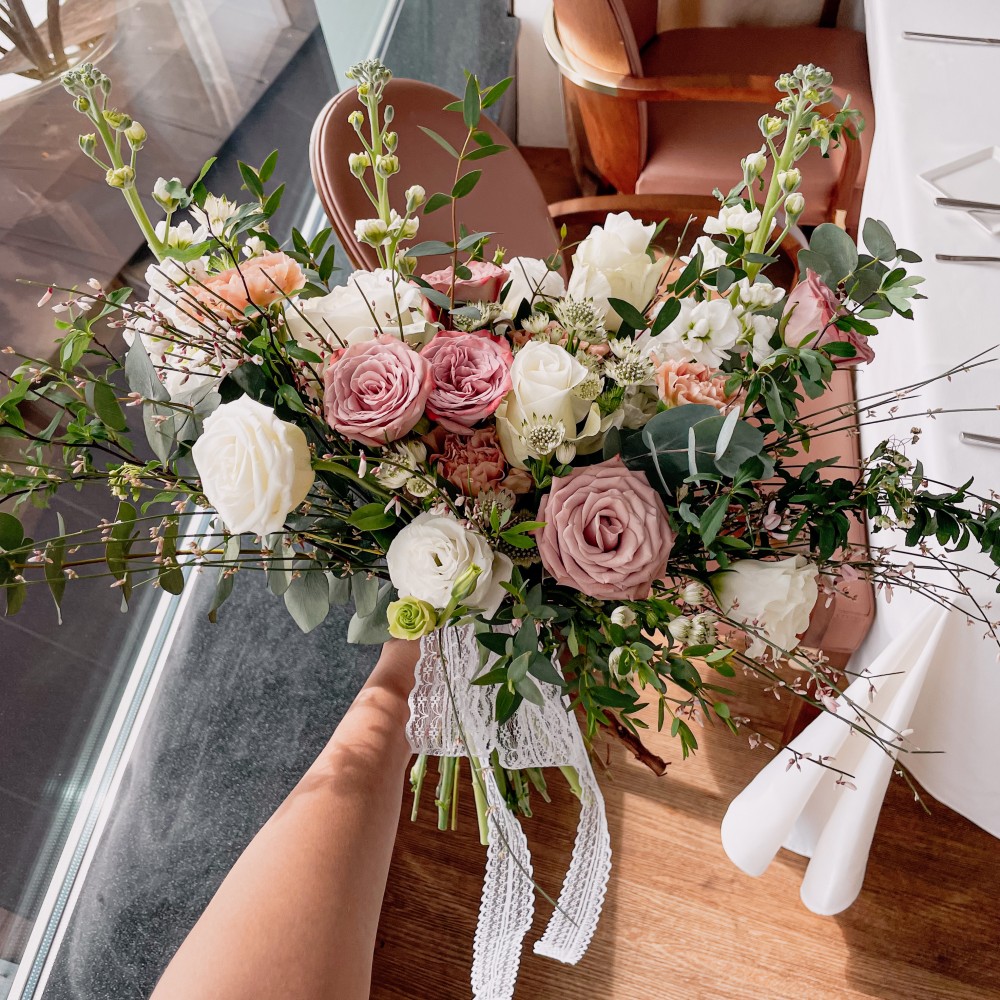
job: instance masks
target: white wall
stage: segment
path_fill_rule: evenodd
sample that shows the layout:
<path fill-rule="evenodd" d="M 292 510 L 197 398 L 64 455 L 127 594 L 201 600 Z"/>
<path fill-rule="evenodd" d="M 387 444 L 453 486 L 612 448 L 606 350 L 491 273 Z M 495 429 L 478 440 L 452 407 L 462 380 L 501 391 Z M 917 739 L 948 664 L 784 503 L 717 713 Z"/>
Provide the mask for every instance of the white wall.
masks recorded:
<path fill-rule="evenodd" d="M 514 0 L 513 13 L 521 21 L 517 45 L 517 104 L 518 118 L 517 141 L 520 146 L 567 146 L 567 141 L 558 71 L 545 49 L 542 36 L 542 25 L 551 5 L 550 0 Z"/>

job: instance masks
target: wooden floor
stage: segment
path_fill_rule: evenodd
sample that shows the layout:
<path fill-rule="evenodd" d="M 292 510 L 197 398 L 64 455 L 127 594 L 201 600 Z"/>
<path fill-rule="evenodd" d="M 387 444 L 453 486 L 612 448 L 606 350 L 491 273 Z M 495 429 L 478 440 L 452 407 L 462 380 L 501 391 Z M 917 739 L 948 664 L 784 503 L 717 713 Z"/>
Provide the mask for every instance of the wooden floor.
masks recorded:
<path fill-rule="evenodd" d="M 768 760 L 772 752 L 715 726 L 699 732 L 702 748 L 694 758 L 682 763 L 677 745 L 666 735 L 651 737 L 650 746 L 673 763 L 659 780 L 616 747 L 610 748 L 610 768 L 599 777 L 606 800 L 614 854 L 612 878 L 602 919 L 588 954 L 577 967 L 566 967 L 530 952 L 552 908 L 538 899 L 534 928 L 524 949 L 517 1000 L 716 1000 L 814 1000 L 860 998 L 891 1000 L 983 1000 L 1000 997 L 1000 841 L 933 801 L 927 817 L 901 780 L 892 783 L 875 837 L 864 888 L 855 905 L 837 918 L 818 917 L 806 910 L 797 896 L 807 861 L 784 850 L 761 879 L 746 877 L 731 864 L 720 846 L 719 827 L 727 805 Z M 478 841 L 471 793 L 464 796 L 458 832 L 437 832 L 431 793 L 416 824 L 409 821 L 410 797 L 406 794 L 376 949 L 373 1000 L 457 1000 L 470 997 L 469 972 L 485 855 Z M 554 898 L 569 860 L 578 813 L 557 772 L 549 782 L 560 793 L 526 825 L 539 884 Z M 764 735 L 775 739 L 788 706 L 740 681 L 744 711 Z"/>
<path fill-rule="evenodd" d="M 837 918 L 818 917 L 804 908 L 798 895 L 807 860 L 783 851 L 760 880 L 745 876 L 733 866 L 720 847 L 720 823 L 728 804 L 768 761 L 772 752 L 716 726 L 701 731 L 698 756 L 682 763 L 678 745 L 667 736 L 651 736 L 649 746 L 672 763 L 659 780 L 616 746 L 599 748 L 611 766 L 599 775 L 607 806 L 614 855 L 612 878 L 602 919 L 588 954 L 576 968 L 533 956 L 530 946 L 542 933 L 551 906 L 538 900 L 535 924 L 524 951 L 516 1000 L 851 1000 L 996 1000 L 1000 993 L 1000 842 L 949 810 L 928 800 L 933 815 L 927 816 L 901 781 L 891 784 L 871 852 L 865 886 L 855 905 Z M 458 832 L 439 833 L 431 793 L 416 824 L 409 821 L 410 796 L 405 796 L 375 957 L 372 1000 L 466 1000 L 470 995 L 469 974 L 485 857 L 478 840 L 471 791 L 466 781 Z M 539 884 L 554 898 L 569 861 L 577 819 L 576 803 L 556 773 L 549 781 L 556 794 L 550 807 L 539 801 L 535 818 L 526 824 Z M 790 706 L 739 677 L 734 712 L 751 717 L 752 727 L 776 743 Z M 550 202 L 576 194 L 564 149 L 524 151 Z"/>

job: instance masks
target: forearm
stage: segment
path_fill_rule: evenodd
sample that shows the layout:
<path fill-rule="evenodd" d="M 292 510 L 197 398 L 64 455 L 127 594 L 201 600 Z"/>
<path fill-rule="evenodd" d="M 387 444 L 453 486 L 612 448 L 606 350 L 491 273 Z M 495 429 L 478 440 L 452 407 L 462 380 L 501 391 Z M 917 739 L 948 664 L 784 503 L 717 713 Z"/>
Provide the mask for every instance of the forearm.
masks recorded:
<path fill-rule="evenodd" d="M 406 704 L 416 652 L 409 643 L 388 643 L 376 668 L 320 756 L 244 852 L 175 956 L 154 993 L 153 1000 L 269 1000 L 276 996 L 290 1000 L 361 1000 L 368 997 L 371 956 L 399 812 L 409 749 L 405 736 Z"/>

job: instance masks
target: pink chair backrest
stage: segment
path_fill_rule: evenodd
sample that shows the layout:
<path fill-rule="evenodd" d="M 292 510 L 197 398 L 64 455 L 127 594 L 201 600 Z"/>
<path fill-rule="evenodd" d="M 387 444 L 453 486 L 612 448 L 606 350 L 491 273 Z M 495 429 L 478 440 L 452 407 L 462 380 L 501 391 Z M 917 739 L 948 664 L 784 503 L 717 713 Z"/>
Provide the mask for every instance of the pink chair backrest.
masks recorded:
<path fill-rule="evenodd" d="M 480 128 L 509 149 L 494 156 L 468 163 L 463 172 L 480 168 L 483 174 L 473 192 L 457 202 L 457 222 L 468 230 L 493 232 L 490 247 L 503 246 L 510 256 L 548 257 L 557 251 L 559 241 L 542 191 L 530 167 L 504 132 L 484 116 Z M 385 102 L 395 109 L 391 128 L 397 133 L 400 171 L 390 179 L 390 205 L 403 214 L 405 189 L 416 183 L 425 187 L 428 197 L 438 191 L 451 192 L 455 179 L 456 161 L 418 127 L 423 125 L 442 135 L 455 147 L 460 149 L 467 133 L 460 114 L 442 109 L 457 98 L 441 88 L 414 80 L 394 79 L 385 88 Z M 360 141 L 346 117 L 360 106 L 353 88 L 337 95 L 323 108 L 313 128 L 310 149 L 312 175 L 319 197 L 337 234 L 355 265 L 370 269 L 378 266 L 374 250 L 354 239 L 354 221 L 374 216 L 374 209 L 357 179 L 350 173 L 348 155 L 361 151 Z M 427 215 L 419 211 L 420 229 L 415 241 L 452 240 L 452 215 L 447 207 Z M 418 274 L 446 266 L 451 261 L 443 256 L 420 257 Z"/>

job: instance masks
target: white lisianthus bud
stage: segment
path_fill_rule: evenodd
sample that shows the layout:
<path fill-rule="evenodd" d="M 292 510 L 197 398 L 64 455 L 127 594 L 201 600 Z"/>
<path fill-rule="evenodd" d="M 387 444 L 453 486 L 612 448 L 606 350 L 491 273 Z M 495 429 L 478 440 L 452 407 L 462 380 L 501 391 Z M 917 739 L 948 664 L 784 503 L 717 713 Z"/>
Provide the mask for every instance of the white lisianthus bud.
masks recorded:
<path fill-rule="evenodd" d="M 780 189 L 787 194 L 797 190 L 801 182 L 801 172 L 796 168 L 791 168 L 787 170 L 779 172 L 777 177 Z"/>
<path fill-rule="evenodd" d="M 681 596 L 686 605 L 695 606 L 702 604 L 706 597 L 706 589 L 700 582 L 691 580 L 687 583 L 682 591 Z"/>
<path fill-rule="evenodd" d="M 389 177 L 399 171 L 399 159 L 394 155 L 379 155 L 375 161 L 375 169 L 378 174 L 383 177 Z"/>
<path fill-rule="evenodd" d="M 412 212 L 424 204 L 426 197 L 426 191 L 421 185 L 414 185 L 405 190 L 405 202 L 407 212 Z"/>
<path fill-rule="evenodd" d="M 804 196 L 800 193 L 796 192 L 788 196 L 785 202 L 785 211 L 789 221 L 796 219 L 802 214 L 805 204 Z"/>
<path fill-rule="evenodd" d="M 667 626 L 667 630 L 674 639 L 681 643 L 686 643 L 689 639 L 692 627 L 691 619 L 683 616 L 679 616 L 671 620 Z"/>
<path fill-rule="evenodd" d="M 745 179 L 748 183 L 751 182 L 762 174 L 766 166 L 767 158 L 763 146 L 760 151 L 747 155 L 741 162 Z"/>
<path fill-rule="evenodd" d="M 555 451 L 556 460 L 563 465 L 571 463 L 576 456 L 577 450 L 575 443 L 565 441 L 558 445 Z"/>
<path fill-rule="evenodd" d="M 629 607 L 623 605 L 614 609 L 609 619 L 615 624 L 625 628 L 631 627 L 636 623 L 637 619 L 635 612 Z"/>
<path fill-rule="evenodd" d="M 361 153 L 353 153 L 349 155 L 349 167 L 352 175 L 359 178 L 363 176 L 367 168 L 371 166 L 371 159 L 366 151 Z"/>

